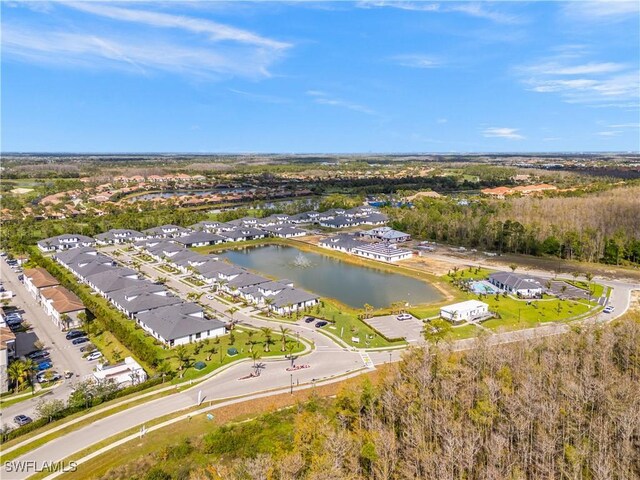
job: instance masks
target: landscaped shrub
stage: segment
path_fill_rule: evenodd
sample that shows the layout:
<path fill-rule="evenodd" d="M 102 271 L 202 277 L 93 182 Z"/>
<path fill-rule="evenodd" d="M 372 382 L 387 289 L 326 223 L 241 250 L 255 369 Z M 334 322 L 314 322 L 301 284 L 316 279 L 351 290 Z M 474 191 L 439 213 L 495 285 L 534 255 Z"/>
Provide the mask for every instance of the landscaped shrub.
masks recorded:
<path fill-rule="evenodd" d="M 36 248 L 31 248 L 31 260 L 45 269 L 60 281 L 62 285 L 75 293 L 82 301 L 87 309 L 91 312 L 102 329 L 110 332 L 140 360 L 149 367 L 155 367 L 159 361 L 156 347 L 150 339 L 145 338 L 143 332 L 135 330 L 135 323 L 113 308 L 104 298 L 93 295 L 91 289 L 85 285 L 80 284 L 71 273 L 51 259 L 43 256 Z"/>

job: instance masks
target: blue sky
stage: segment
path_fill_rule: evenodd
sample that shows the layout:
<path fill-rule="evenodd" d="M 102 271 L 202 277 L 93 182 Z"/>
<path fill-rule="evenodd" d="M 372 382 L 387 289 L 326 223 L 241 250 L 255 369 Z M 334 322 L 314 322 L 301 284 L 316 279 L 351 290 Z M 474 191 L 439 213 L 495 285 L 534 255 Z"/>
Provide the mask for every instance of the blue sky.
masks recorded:
<path fill-rule="evenodd" d="M 638 2 L 425 2 L 397 1 L 322 2 L 2 2 L 2 151 L 91 152 L 350 152 L 421 152 L 640 151 L 640 27 Z"/>

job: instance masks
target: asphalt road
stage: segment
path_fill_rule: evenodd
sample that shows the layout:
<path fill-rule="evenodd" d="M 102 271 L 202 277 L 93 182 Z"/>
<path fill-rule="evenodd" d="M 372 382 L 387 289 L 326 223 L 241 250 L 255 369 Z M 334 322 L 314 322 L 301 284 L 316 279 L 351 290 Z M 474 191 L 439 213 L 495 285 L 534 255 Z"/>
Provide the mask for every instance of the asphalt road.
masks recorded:
<path fill-rule="evenodd" d="M 198 386 L 115 414 L 69 433 L 19 457 L 15 461 L 31 462 L 36 466 L 49 462 L 61 460 L 86 447 L 133 427 L 139 427 L 155 418 L 196 405 L 199 394 L 204 402 L 245 395 L 249 398 L 262 392 L 279 388 L 295 388 L 315 381 L 331 379 L 339 380 L 341 375 L 352 373 L 384 363 L 398 361 L 403 354 L 403 350 L 363 352 L 343 347 L 307 324 L 300 322 L 293 326 L 287 322 L 286 326 L 314 343 L 315 349 L 307 355 L 300 357 L 297 361 L 311 366 L 295 372 L 286 371 L 290 364 L 290 360 L 273 360 L 263 361 L 264 366 L 259 377 L 242 379 L 254 370 L 250 360 L 231 367 L 208 379 Z M 554 324 L 534 329 L 497 334 L 488 338 L 490 343 L 509 343 L 567 332 L 567 324 Z M 622 314 L 628 307 L 630 290 L 638 285 L 615 281 L 601 281 L 606 284 L 615 287 L 610 302 L 616 309 L 612 315 L 600 314 L 591 321 L 606 321 Z M 250 307 L 234 313 L 233 318 L 243 324 L 259 327 L 268 326 L 277 330 L 278 324 L 271 320 L 262 320 L 250 316 Z M 202 301 L 219 312 L 221 317 L 228 317 L 228 306 L 216 300 L 207 300 L 203 296 Z M 184 296 L 192 289 L 168 275 L 162 275 L 168 278 L 168 285 Z M 8 472 L 4 464 L 1 471 L 3 479 L 26 478 L 30 473 Z M 470 348 L 476 340 L 470 339 L 457 342 L 453 346 L 457 350 Z M 161 275 L 150 266 L 146 265 L 142 269 L 153 278 Z M 552 276 L 546 272 L 535 272 L 546 279 Z"/>
<path fill-rule="evenodd" d="M 34 350 L 34 341 L 41 340 L 45 345 L 45 349 L 49 351 L 54 370 L 61 374 L 66 370 L 73 372 L 77 376 L 65 381 L 42 398 L 66 400 L 72 390 L 73 384 L 78 381 L 91 376 L 94 367 L 97 362 L 89 362 L 82 358 L 82 354 L 79 350 L 81 346 L 75 346 L 65 339 L 65 333 L 60 331 L 18 278 L 17 273 L 11 270 L 3 258 L 0 262 L 0 274 L 7 290 L 13 291 L 15 295 L 10 303 L 23 312 L 23 319 L 33 327 L 30 331 L 16 334 L 16 350 L 18 355 L 24 355 Z M 13 418 L 20 413 L 35 418 L 35 409 L 41 398 L 36 397 L 10 406 L 2 410 L 0 418 L 0 424 L 14 426 Z"/>

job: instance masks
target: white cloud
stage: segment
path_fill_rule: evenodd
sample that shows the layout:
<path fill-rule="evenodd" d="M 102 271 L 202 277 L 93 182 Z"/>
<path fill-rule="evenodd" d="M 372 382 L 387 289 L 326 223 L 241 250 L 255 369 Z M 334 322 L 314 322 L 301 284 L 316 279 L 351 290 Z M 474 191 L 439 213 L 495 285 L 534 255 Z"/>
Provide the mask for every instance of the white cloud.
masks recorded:
<path fill-rule="evenodd" d="M 305 93 L 314 99 L 314 102 L 318 104 L 332 106 L 346 109 L 370 115 L 378 115 L 376 112 L 368 107 L 349 101 L 334 97 L 325 92 L 316 90 L 309 90 Z"/>
<path fill-rule="evenodd" d="M 90 2 L 72 2 L 67 5 L 84 12 L 120 21 L 140 23 L 156 27 L 169 28 L 176 28 L 207 35 L 209 39 L 215 42 L 224 40 L 248 44 L 277 50 L 289 48 L 290 44 L 266 38 L 251 32 L 208 20 L 185 16 L 109 6 Z"/>
<path fill-rule="evenodd" d="M 607 126 L 610 128 L 619 129 L 640 129 L 640 123 L 631 123 L 627 124 L 617 124 Z"/>
<path fill-rule="evenodd" d="M 92 69 L 117 69 L 137 73 L 147 74 L 154 70 L 185 74 L 206 78 L 214 78 L 222 75 L 226 76 L 261 77 L 269 76 L 268 68 L 275 59 L 259 50 L 242 48 L 216 49 L 178 45 L 166 42 L 148 41 L 143 38 L 120 35 L 113 37 L 95 34 L 37 30 L 4 26 L 2 40 L 4 55 L 28 62 L 61 66 L 74 66 Z"/>
<path fill-rule="evenodd" d="M 288 99 L 271 95 L 253 93 L 231 88 L 227 89 L 233 93 L 244 97 L 250 100 L 266 103 L 279 104 L 288 103 L 291 101 Z"/>
<path fill-rule="evenodd" d="M 572 19 L 591 22 L 615 22 L 635 19 L 636 23 L 640 12 L 640 3 L 636 0 L 629 1 L 623 0 L 601 0 L 599 1 L 574 1 L 566 2 L 563 9 L 565 14 Z"/>
<path fill-rule="evenodd" d="M 589 52 L 581 48 L 560 49 L 556 55 L 541 60 L 535 63 L 518 67 L 514 70 L 522 83 L 531 91 L 542 93 L 558 93 L 566 103 L 580 103 L 596 106 L 613 106 L 626 107 L 637 105 L 640 97 L 640 73 L 636 67 L 627 64 L 610 62 L 596 62 L 585 59 Z"/>
<path fill-rule="evenodd" d="M 60 66 L 71 66 L 95 69 L 116 69 L 145 74 L 161 71 L 183 74 L 192 77 L 212 79 L 231 76 L 252 78 L 269 77 L 271 66 L 284 55 L 290 44 L 278 41 L 238 28 L 194 17 L 173 15 L 151 11 L 125 8 L 89 2 L 62 4 L 89 14 L 107 18 L 116 22 L 135 22 L 142 25 L 133 32 L 126 29 L 114 29 L 109 25 L 96 27 L 90 23 L 75 25 L 71 28 L 57 29 L 36 24 L 3 23 L 2 47 L 4 56 L 28 62 Z M 164 34 L 159 29 L 178 29 L 182 35 Z M 62 10 L 56 9 L 56 14 L 60 15 Z"/>
<path fill-rule="evenodd" d="M 442 63 L 430 56 L 419 54 L 404 54 L 402 55 L 397 55 L 391 58 L 393 61 L 402 66 L 414 68 L 435 68 L 440 67 Z"/>
<path fill-rule="evenodd" d="M 597 132 L 597 135 L 605 137 L 611 137 L 618 136 L 620 132 L 614 131 L 600 131 L 602 132 Z"/>
<path fill-rule="evenodd" d="M 505 24 L 513 24 L 522 23 L 522 17 L 505 13 L 494 9 L 487 8 L 486 3 L 478 2 L 450 2 L 436 3 L 401 1 L 373 1 L 361 0 L 356 5 L 361 8 L 393 8 L 411 11 L 442 13 L 460 13 L 475 17 L 489 20 L 496 23 Z"/>
<path fill-rule="evenodd" d="M 513 140 L 521 140 L 525 138 L 524 136 L 518 133 L 519 130 L 514 128 L 498 127 L 492 127 L 486 128 L 483 132 L 483 137 L 494 138 L 503 138 Z"/>
<path fill-rule="evenodd" d="M 440 118 L 435 121 L 439 124 L 444 124 L 448 122 L 448 119 L 444 118 Z"/>

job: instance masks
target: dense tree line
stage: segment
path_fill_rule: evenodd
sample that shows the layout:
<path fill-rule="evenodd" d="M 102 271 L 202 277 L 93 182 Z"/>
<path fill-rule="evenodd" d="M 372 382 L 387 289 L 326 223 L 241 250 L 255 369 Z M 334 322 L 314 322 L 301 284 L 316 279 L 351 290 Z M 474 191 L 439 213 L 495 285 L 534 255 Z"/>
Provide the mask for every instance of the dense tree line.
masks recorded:
<path fill-rule="evenodd" d="M 640 263 L 640 187 L 610 190 L 591 195 L 564 198 L 550 197 L 533 197 L 511 198 L 504 200 L 474 200 L 468 203 L 444 199 L 428 199 L 417 202 L 414 209 L 389 209 L 393 227 L 407 232 L 419 239 L 426 239 L 470 247 L 504 252 L 554 256 L 582 261 L 621 264 L 626 262 Z"/>
<path fill-rule="evenodd" d="M 91 236 L 116 228 L 127 228 L 139 231 L 164 224 L 175 224 L 181 226 L 191 225 L 207 218 L 207 213 L 177 208 L 164 208 L 154 209 L 150 207 L 127 206 L 118 205 L 109 208 L 110 214 L 105 216 L 85 215 L 59 220 L 37 220 L 33 218 L 28 218 L 13 222 L 4 222 L 0 231 L 0 246 L 4 249 L 9 249 L 16 252 L 24 252 L 27 247 L 34 244 L 39 240 L 66 233 L 73 233 Z"/>
<path fill-rule="evenodd" d="M 482 338 L 473 350 L 455 354 L 445 346 L 413 350 L 376 385 L 368 381 L 343 389 L 327 408 L 318 408 L 317 400 L 298 407 L 298 412 L 284 417 L 278 426 L 271 414 L 252 422 L 223 427 L 196 439 L 192 438 L 140 460 L 137 471 L 123 467 L 102 478 L 172 478 L 237 480 L 440 479 L 494 480 L 533 479 L 632 479 L 640 477 L 640 315 L 636 314 L 614 326 L 575 329 L 567 335 L 504 346 L 489 346 Z"/>
<path fill-rule="evenodd" d="M 93 330 L 92 324 L 96 323 L 101 330 L 110 332 L 142 362 L 148 370 L 159 365 L 158 351 L 161 347 L 155 340 L 136 329 L 136 324 L 112 306 L 102 297 L 93 294 L 90 288 L 85 285 L 78 283 L 71 273 L 51 259 L 40 254 L 33 246 L 30 250 L 30 262 L 42 267 L 59 280 L 63 286 L 72 291 L 80 298 L 86 308 L 90 312 L 89 321 L 85 323 L 84 328 L 88 330 Z"/>

